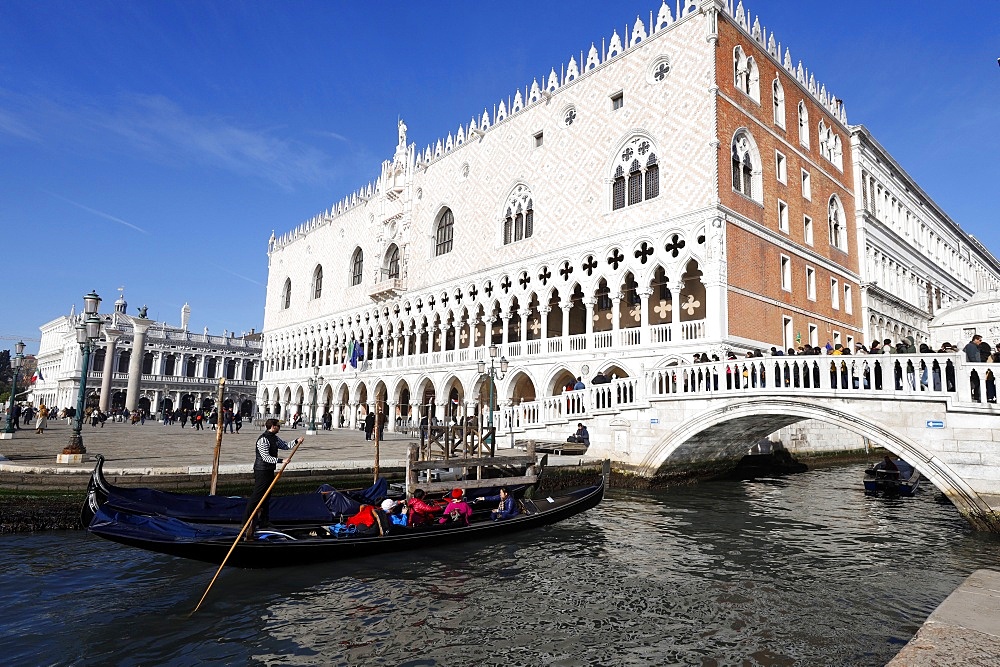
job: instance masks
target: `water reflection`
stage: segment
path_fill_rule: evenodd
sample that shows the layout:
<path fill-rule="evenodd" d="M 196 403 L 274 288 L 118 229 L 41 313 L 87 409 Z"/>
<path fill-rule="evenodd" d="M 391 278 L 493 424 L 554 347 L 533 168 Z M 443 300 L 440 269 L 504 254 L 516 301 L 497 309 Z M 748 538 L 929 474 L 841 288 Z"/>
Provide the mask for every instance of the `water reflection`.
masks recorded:
<path fill-rule="evenodd" d="M 0 644 L 9 664 L 190 664 L 194 662 L 401 665 L 577 665 L 581 664 L 778 665 L 885 664 L 913 634 L 927 615 L 971 571 L 997 562 L 1000 539 L 972 532 L 951 506 L 936 502 L 933 493 L 895 501 L 868 499 L 861 492 L 861 467 L 822 469 L 782 480 L 701 484 L 656 493 L 614 492 L 602 506 L 567 523 L 520 536 L 503 545 L 465 544 L 415 555 L 397 554 L 367 561 L 260 571 L 226 571 L 195 618 L 187 618 L 211 577 L 213 568 L 121 547 L 76 533 L 4 538 L 0 566 L 10 574 Z"/>

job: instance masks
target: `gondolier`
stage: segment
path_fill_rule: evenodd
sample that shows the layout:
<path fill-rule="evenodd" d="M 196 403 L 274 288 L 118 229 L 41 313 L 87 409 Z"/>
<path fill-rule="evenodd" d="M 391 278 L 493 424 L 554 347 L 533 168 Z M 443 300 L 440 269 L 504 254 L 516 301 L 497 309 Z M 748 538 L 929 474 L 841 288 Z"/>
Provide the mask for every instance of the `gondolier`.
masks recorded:
<path fill-rule="evenodd" d="M 249 520 L 254 510 L 274 481 L 276 466 L 283 461 L 277 457 L 278 450 L 288 450 L 292 446 L 277 436 L 280 429 L 279 420 L 271 418 L 265 422 L 265 430 L 257 440 L 255 448 L 254 477 L 254 488 L 247 505 L 244 523 Z M 269 510 L 270 498 L 268 497 L 262 505 L 256 521 L 257 526 L 264 527 L 268 526 L 270 522 Z M 301 437 L 293 442 L 300 443 L 305 439 Z M 253 527 L 247 531 L 248 536 L 253 534 Z"/>

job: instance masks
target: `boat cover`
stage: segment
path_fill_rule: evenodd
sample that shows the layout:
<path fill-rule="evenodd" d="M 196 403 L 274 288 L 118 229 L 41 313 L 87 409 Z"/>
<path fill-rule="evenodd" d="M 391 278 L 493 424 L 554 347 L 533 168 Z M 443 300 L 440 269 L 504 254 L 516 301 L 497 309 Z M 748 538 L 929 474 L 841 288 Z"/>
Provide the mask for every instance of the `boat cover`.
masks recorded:
<path fill-rule="evenodd" d="M 99 534 L 112 535 L 158 541 L 198 542 L 210 539 L 221 538 L 235 539 L 239 532 L 239 528 L 232 526 L 224 526 L 205 524 L 191 524 L 172 517 L 139 515 L 116 511 L 102 505 L 97 511 L 90 525 L 90 529 Z"/>
<path fill-rule="evenodd" d="M 134 513 L 153 513 L 193 521 L 216 521 L 220 523 L 242 523 L 246 508 L 247 498 L 235 497 L 183 494 L 147 488 L 129 488 L 117 487 L 108 497 L 107 504 L 113 508 Z M 270 520 L 276 523 L 297 522 L 320 523 L 330 522 L 334 516 L 326 503 L 332 494 L 325 496 L 321 492 L 272 497 L 270 505 Z M 353 501 L 343 495 L 346 507 Z M 355 513 L 358 506 L 355 502 Z"/>

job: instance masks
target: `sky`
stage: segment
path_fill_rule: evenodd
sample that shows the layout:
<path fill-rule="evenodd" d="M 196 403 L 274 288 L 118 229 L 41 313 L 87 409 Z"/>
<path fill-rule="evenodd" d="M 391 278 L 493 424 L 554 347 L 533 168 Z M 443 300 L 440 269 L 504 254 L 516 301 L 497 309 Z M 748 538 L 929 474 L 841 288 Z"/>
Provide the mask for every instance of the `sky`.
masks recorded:
<path fill-rule="evenodd" d="M 630 25 L 659 11 L 660 0 L 576 0 L 572 2 L 509 0 L 497 6 L 471 2 L 170 1 L 144 2 L 0 0 L 0 220 L 8 284 L 0 326 L 0 350 L 23 338 L 29 353 L 37 352 L 40 325 L 81 306 L 83 294 L 96 289 L 109 312 L 122 286 L 132 315 L 145 304 L 150 318 L 179 324 L 182 304 L 190 303 L 192 331 L 240 332 L 262 329 L 269 235 L 288 231 L 377 177 L 382 161 L 393 157 L 399 117 L 408 125 L 408 140 L 422 149 L 524 87 Z M 747 3 L 768 30 L 846 105 L 849 124 L 864 124 L 914 179 L 957 222 L 1000 257 L 996 196 L 1000 146 L 1000 3 L 983 2 L 963 9 L 943 2 L 759 0 Z"/>

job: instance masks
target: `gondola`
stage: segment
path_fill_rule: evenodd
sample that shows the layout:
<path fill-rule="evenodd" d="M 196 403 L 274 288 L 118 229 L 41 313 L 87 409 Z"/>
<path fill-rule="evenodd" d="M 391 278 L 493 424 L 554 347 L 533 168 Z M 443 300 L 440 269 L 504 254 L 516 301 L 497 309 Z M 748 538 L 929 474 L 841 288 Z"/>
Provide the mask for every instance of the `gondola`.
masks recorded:
<path fill-rule="evenodd" d="M 269 568 L 365 557 L 394 552 L 421 550 L 469 540 L 496 541 L 509 534 L 556 523 L 592 508 L 600 503 L 604 494 L 603 478 L 598 484 L 543 498 L 521 500 L 524 512 L 516 517 L 501 521 L 493 521 L 479 511 L 470 526 L 457 526 L 452 524 L 411 527 L 396 526 L 379 536 L 341 535 L 330 524 L 300 525 L 279 530 L 259 530 L 248 540 L 241 540 L 235 547 L 227 563 L 244 568 Z M 240 526 L 188 522 L 172 517 L 145 515 L 118 509 L 105 504 L 99 505 L 87 529 L 93 534 L 118 543 L 179 557 L 217 564 L 222 563 L 239 534 Z"/>
<path fill-rule="evenodd" d="M 103 473 L 104 457 L 97 454 L 96 463 L 89 482 L 87 496 L 81 511 L 81 527 L 88 528 L 100 506 L 132 514 L 161 516 L 179 519 L 187 523 L 242 524 L 247 502 L 246 497 L 177 493 L 142 487 L 137 488 L 116 486 L 107 480 Z M 270 504 L 270 522 L 280 528 L 336 522 L 342 516 L 349 516 L 357 512 L 361 504 L 375 504 L 385 498 L 402 498 L 402 492 L 395 492 L 381 479 L 369 488 L 339 491 L 328 485 L 321 485 L 316 492 L 273 497 Z M 527 487 L 520 485 L 511 488 L 512 496 L 522 497 Z M 498 491 L 495 487 L 477 491 L 477 495 L 493 495 Z"/>

